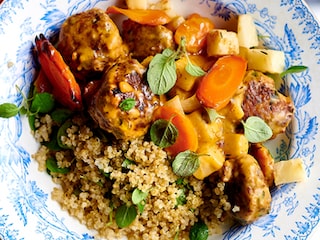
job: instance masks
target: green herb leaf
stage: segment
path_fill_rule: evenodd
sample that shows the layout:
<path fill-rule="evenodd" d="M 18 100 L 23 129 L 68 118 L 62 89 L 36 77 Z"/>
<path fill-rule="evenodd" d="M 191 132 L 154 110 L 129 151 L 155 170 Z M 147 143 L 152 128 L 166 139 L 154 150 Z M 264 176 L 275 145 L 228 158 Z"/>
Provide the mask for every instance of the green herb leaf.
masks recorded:
<path fill-rule="evenodd" d="M 0 117 L 5 118 L 9 118 L 14 116 L 18 114 L 19 112 L 19 107 L 12 103 L 2 103 L 4 104 L 0 104 Z"/>
<path fill-rule="evenodd" d="M 36 112 L 43 113 L 47 113 L 51 111 L 54 107 L 54 99 L 52 94 L 45 92 L 43 93 L 38 93 L 35 95 L 30 108 L 31 112 L 36 113 Z"/>
<path fill-rule="evenodd" d="M 181 193 L 180 194 L 176 199 L 176 203 L 177 201 L 176 206 L 187 204 L 186 203 L 187 201 L 185 193 L 185 189 L 180 189 Z"/>
<path fill-rule="evenodd" d="M 134 98 L 126 98 L 128 99 L 124 99 L 119 105 L 119 108 L 123 111 L 128 111 L 130 110 L 135 106 L 136 102 Z"/>
<path fill-rule="evenodd" d="M 198 154 L 189 150 L 185 150 L 187 151 L 181 152 L 177 155 L 172 163 L 173 172 L 177 175 L 182 177 L 186 177 L 190 176 L 199 168 L 200 164 L 199 158 Z"/>
<path fill-rule="evenodd" d="M 192 64 L 190 60 L 188 60 L 188 62 L 185 68 L 186 71 L 192 76 L 198 77 L 202 76 L 206 74 L 206 72 L 202 70 L 199 66 Z"/>
<path fill-rule="evenodd" d="M 141 202 L 136 205 L 140 214 L 141 213 L 144 211 L 145 205 L 145 201 L 143 201 Z"/>
<path fill-rule="evenodd" d="M 156 54 L 151 61 L 149 65 L 149 69 L 147 73 L 147 80 L 149 85 L 152 92 L 159 95 L 167 93 L 174 85 L 177 77 L 176 72 L 176 67 L 175 63 L 176 53 L 169 49 L 165 49 L 162 54 Z"/>
<path fill-rule="evenodd" d="M 115 219 L 118 226 L 118 227 L 123 228 L 129 226 L 135 219 L 137 215 L 137 212 L 135 206 L 131 205 L 132 206 L 123 205 L 118 208 L 117 209 L 115 215 Z"/>
<path fill-rule="evenodd" d="M 197 222 L 192 226 L 190 230 L 189 235 L 190 240 L 207 240 L 209 235 L 209 231 L 207 226 L 204 222 L 200 221 L 198 222 Z"/>
<path fill-rule="evenodd" d="M 121 166 L 127 169 L 128 169 L 130 165 L 135 164 L 135 162 L 131 160 L 127 159 L 125 159 L 122 163 L 122 165 Z"/>
<path fill-rule="evenodd" d="M 62 124 L 58 130 L 57 135 L 57 142 L 60 147 L 64 149 L 71 149 L 71 147 L 66 145 L 62 143 L 61 137 L 63 136 L 67 136 L 67 134 L 66 130 L 72 126 L 72 124 L 71 120 L 68 120 Z"/>
<path fill-rule="evenodd" d="M 55 109 L 51 114 L 51 117 L 53 121 L 60 125 L 61 124 L 65 122 L 65 121 L 71 117 L 72 113 L 72 111 L 68 109 L 60 108 L 59 109 Z"/>
<path fill-rule="evenodd" d="M 288 74 L 299 73 L 304 71 L 308 69 L 308 67 L 307 66 L 299 65 L 294 65 L 296 66 L 292 66 L 290 67 L 280 74 L 280 76 L 281 78 L 286 75 Z"/>
<path fill-rule="evenodd" d="M 156 145 L 162 148 L 165 148 L 170 146 L 174 144 L 178 136 L 178 130 L 171 121 L 169 121 L 162 119 L 157 119 L 152 125 L 150 129 L 150 135 L 151 139 L 155 144 Z"/>
<path fill-rule="evenodd" d="M 147 198 L 148 194 L 148 192 L 144 192 L 137 188 L 135 188 L 132 194 L 132 200 L 133 204 L 137 204 L 136 205 L 138 204 Z"/>
<path fill-rule="evenodd" d="M 65 174 L 69 172 L 71 170 L 68 168 L 59 168 L 57 164 L 56 159 L 55 159 L 52 157 L 51 157 L 46 160 L 46 167 L 50 172 L 54 173 L 58 173 Z"/>
<path fill-rule="evenodd" d="M 210 122 L 214 122 L 217 118 L 224 118 L 224 116 L 223 116 L 219 114 L 218 114 L 216 110 L 211 108 L 205 108 L 205 109 L 208 114 L 210 121 Z"/>
<path fill-rule="evenodd" d="M 247 118 L 246 122 L 242 121 L 242 123 L 244 127 L 244 134 L 246 138 L 247 138 L 249 142 L 254 143 L 263 142 L 271 138 L 273 134 L 272 130 L 264 121 L 264 120 L 259 117 L 255 116 L 250 116 L 252 117 Z"/>

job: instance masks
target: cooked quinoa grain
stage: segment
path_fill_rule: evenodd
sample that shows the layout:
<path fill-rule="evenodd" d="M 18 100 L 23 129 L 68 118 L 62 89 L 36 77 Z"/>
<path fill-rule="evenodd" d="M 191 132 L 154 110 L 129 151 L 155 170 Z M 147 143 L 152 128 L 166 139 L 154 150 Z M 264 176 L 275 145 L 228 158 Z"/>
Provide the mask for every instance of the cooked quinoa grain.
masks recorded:
<path fill-rule="evenodd" d="M 65 174 L 57 173 L 51 173 L 52 179 L 61 186 L 53 189 L 52 198 L 60 204 L 63 210 L 67 211 L 90 229 L 98 231 L 98 237 L 107 239 L 118 238 L 125 236 L 129 239 L 189 239 L 189 231 L 192 225 L 201 219 L 208 225 L 211 234 L 221 232 L 221 220 L 226 216 L 225 212 L 229 211 L 231 207 L 224 192 L 224 183 L 218 182 L 212 177 L 205 182 L 192 177 L 181 179 L 173 173 L 171 166 L 171 160 L 164 151 L 152 143 L 143 139 L 137 139 L 130 141 L 116 141 L 107 135 L 96 134 L 96 128 L 88 126 L 95 126 L 85 117 L 81 115 L 72 117 L 72 124 L 61 138 L 63 144 L 70 147 L 69 149 L 50 150 L 43 144 L 33 156 L 39 162 L 39 170 L 46 171 L 46 159 L 53 156 L 57 162 L 57 166 L 61 168 L 68 168 L 69 172 Z M 115 213 L 117 208 L 124 204 L 128 206 L 132 205 L 132 193 L 135 188 L 148 194 L 144 201 L 143 211 L 137 211 L 137 217 L 128 227 L 122 228 L 118 227 L 115 220 Z M 34 133 L 38 141 L 42 143 L 48 141 L 54 125 L 50 116 L 46 116 L 37 120 L 37 129 Z"/>

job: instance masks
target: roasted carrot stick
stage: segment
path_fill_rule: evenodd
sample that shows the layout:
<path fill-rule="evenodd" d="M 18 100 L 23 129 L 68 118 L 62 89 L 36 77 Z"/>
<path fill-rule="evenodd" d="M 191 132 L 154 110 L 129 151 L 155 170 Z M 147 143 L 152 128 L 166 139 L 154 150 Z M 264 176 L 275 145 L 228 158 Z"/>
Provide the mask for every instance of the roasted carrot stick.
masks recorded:
<path fill-rule="evenodd" d="M 141 9 L 125 9 L 114 6 L 109 6 L 106 11 L 108 14 L 113 13 L 120 13 L 126 16 L 133 21 L 134 21 L 141 24 L 154 25 L 160 25 L 167 24 L 171 19 L 164 11 L 160 10 L 153 10 L 149 9 L 145 10 Z"/>
<path fill-rule="evenodd" d="M 247 65 L 247 61 L 241 57 L 229 55 L 219 58 L 215 64 L 211 68 L 207 74 L 203 77 L 200 83 L 196 92 L 196 95 L 202 105 L 206 107 L 215 109 L 219 110 L 226 106 L 237 90 L 241 83 L 244 77 L 246 71 Z"/>
<path fill-rule="evenodd" d="M 180 111 L 170 106 L 162 106 L 157 108 L 154 114 L 154 120 L 160 119 L 171 120 L 172 124 L 178 129 L 178 136 L 175 143 L 169 147 L 165 148 L 168 154 L 172 156 L 176 156 L 180 152 L 187 150 L 196 151 L 198 147 L 198 138 L 197 133 L 191 121 Z"/>

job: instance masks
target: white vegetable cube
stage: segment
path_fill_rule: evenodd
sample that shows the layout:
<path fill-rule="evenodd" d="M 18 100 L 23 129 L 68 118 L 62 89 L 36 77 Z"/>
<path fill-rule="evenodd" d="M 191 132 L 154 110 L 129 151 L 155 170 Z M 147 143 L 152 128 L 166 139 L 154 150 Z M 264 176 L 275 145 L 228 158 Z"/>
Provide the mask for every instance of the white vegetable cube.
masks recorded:
<path fill-rule="evenodd" d="M 285 57 L 284 52 L 275 50 L 263 49 L 247 49 L 246 53 L 240 55 L 245 55 L 246 58 L 248 62 L 248 69 L 251 70 L 255 70 L 263 72 L 274 73 L 280 73 L 284 71 L 285 67 Z"/>
<path fill-rule="evenodd" d="M 247 14 L 242 14 L 244 15 L 239 15 L 238 19 L 238 23 L 237 30 L 238 34 L 239 46 L 249 48 L 258 46 L 259 42 L 257 34 L 256 26 L 255 25 L 252 16 Z"/>
<path fill-rule="evenodd" d="M 239 54 L 239 46 L 237 34 L 234 32 L 229 31 L 220 29 L 215 29 L 217 30 L 212 30 L 208 33 L 207 38 L 207 55 L 210 56 L 236 55 Z"/>
<path fill-rule="evenodd" d="M 146 0 L 126 0 L 126 2 L 128 9 L 147 9 L 148 3 L 148 1 Z"/>
<path fill-rule="evenodd" d="M 274 182 L 276 186 L 287 183 L 298 182 L 302 181 L 306 179 L 306 175 L 302 159 L 298 158 L 294 159 L 292 159 L 284 161 L 276 162 L 274 165 Z"/>

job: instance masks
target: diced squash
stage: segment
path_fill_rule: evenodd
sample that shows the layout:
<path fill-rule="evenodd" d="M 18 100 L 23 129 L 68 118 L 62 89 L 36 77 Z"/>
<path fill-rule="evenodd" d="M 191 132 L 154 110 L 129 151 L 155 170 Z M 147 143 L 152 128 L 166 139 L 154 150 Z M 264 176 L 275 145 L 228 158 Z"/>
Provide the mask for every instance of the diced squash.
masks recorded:
<path fill-rule="evenodd" d="M 215 56 L 234 55 L 238 55 L 239 53 L 239 44 L 238 40 L 237 33 L 230 31 L 229 31 L 222 29 L 214 29 L 209 32 L 207 36 L 207 55 L 210 56 Z"/>
<path fill-rule="evenodd" d="M 177 94 L 176 96 L 169 100 L 164 103 L 164 106 L 168 106 L 176 109 L 182 114 L 184 114 L 184 113 L 181 103 L 180 98 Z"/>
<path fill-rule="evenodd" d="M 218 141 L 221 140 L 223 132 L 223 122 L 218 119 L 215 121 L 211 123 L 206 122 L 202 114 L 208 114 L 205 112 L 200 111 L 202 110 L 198 110 L 186 115 L 193 124 L 197 132 L 198 136 L 199 145 L 208 143 L 213 144 Z"/>
<path fill-rule="evenodd" d="M 276 50 L 264 49 L 248 49 L 242 48 L 241 50 L 241 54 L 239 55 L 245 56 L 245 57 L 248 62 L 248 69 L 251 70 L 255 70 L 260 71 L 266 73 L 280 73 L 284 71 L 285 67 L 285 57 L 284 52 Z"/>
<path fill-rule="evenodd" d="M 256 27 L 254 23 L 254 21 L 251 15 L 247 14 L 242 14 L 244 15 L 239 15 L 238 20 L 237 33 L 239 44 L 239 46 L 246 47 L 246 48 L 257 47 L 259 43 Z"/>
<path fill-rule="evenodd" d="M 200 156 L 199 158 L 200 162 L 200 166 L 199 167 L 193 175 L 194 175 L 197 179 L 202 180 L 206 177 L 217 171 L 222 167 L 225 160 L 225 158 L 222 150 L 215 145 L 210 145 L 212 144 L 208 143 L 200 146 L 197 152 Z"/>
<path fill-rule="evenodd" d="M 193 112 L 202 107 L 202 106 L 195 94 L 190 97 L 182 100 L 181 103 L 183 109 L 185 113 L 189 113 Z"/>
<path fill-rule="evenodd" d="M 181 24 L 185 21 L 185 18 L 181 16 L 176 16 L 165 26 L 169 29 L 174 32 L 180 25 Z"/>
<path fill-rule="evenodd" d="M 242 134 L 230 133 L 228 133 L 224 135 L 224 144 L 223 149 L 225 153 L 225 156 L 229 158 L 236 158 L 244 155 L 248 153 L 249 145 L 247 138 Z"/>
<path fill-rule="evenodd" d="M 227 108 L 228 112 L 226 113 L 226 117 L 231 120 L 236 121 L 242 119 L 244 115 L 244 112 L 242 108 L 242 105 L 244 94 L 238 94 L 232 98 L 229 103 L 229 107 L 228 105 Z"/>
<path fill-rule="evenodd" d="M 188 98 L 192 96 L 193 95 L 192 91 L 186 91 L 182 89 L 176 85 L 167 93 L 169 94 L 167 94 L 169 98 L 172 98 L 177 95 L 179 96 L 180 100 L 183 100 Z"/>
<path fill-rule="evenodd" d="M 276 186 L 287 183 L 298 182 L 304 181 L 306 179 L 306 175 L 302 160 L 301 158 L 297 158 L 295 159 L 291 159 L 289 160 L 276 162 L 274 165 L 274 182 Z"/>
<path fill-rule="evenodd" d="M 197 82 L 199 78 L 191 75 L 185 70 L 185 68 L 188 62 L 186 57 L 182 57 L 176 61 L 177 80 L 175 85 L 180 88 L 186 91 L 190 91 L 195 85 Z M 205 71 L 206 71 L 211 67 L 213 62 L 207 58 L 203 56 L 197 55 L 190 55 L 189 58 L 192 64 L 193 64 L 200 67 L 201 68 Z"/>
<path fill-rule="evenodd" d="M 176 61 L 176 67 L 177 77 L 176 86 L 186 91 L 190 91 L 193 87 L 198 77 L 192 76 L 185 70 L 185 68 L 187 64 L 187 59 L 186 57 L 182 57 Z"/>
<path fill-rule="evenodd" d="M 148 5 L 148 0 L 126 0 L 126 2 L 128 9 L 147 9 Z"/>

